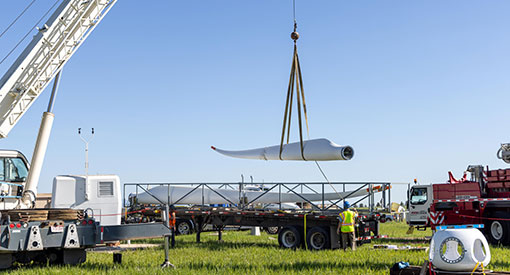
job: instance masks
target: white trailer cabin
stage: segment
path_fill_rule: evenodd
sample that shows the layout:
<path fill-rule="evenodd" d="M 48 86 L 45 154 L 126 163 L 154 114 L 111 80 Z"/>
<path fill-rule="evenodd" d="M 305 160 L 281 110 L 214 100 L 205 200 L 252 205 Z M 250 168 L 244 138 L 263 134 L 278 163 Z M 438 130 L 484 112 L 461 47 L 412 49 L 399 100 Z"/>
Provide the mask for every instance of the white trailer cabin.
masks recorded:
<path fill-rule="evenodd" d="M 91 209 L 92 211 L 88 210 L 89 215 L 93 214 L 95 219 L 102 225 L 120 225 L 121 221 L 122 201 L 122 197 L 120 185 L 120 178 L 116 175 L 91 175 L 87 176 L 79 175 L 69 175 L 67 176 L 59 176 L 55 177 L 53 183 L 51 208 L 56 208 Z"/>

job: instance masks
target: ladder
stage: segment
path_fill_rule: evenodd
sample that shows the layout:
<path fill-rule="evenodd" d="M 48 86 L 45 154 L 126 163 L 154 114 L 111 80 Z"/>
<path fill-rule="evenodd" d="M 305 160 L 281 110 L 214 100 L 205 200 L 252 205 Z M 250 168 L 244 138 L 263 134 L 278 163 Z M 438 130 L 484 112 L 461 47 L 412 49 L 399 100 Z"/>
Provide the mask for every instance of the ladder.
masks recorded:
<path fill-rule="evenodd" d="M 44 25 L 38 31 L 33 39 L 0 80 L 0 138 L 5 138 L 15 125 L 43 91 L 48 84 L 63 67 L 66 63 L 117 1 L 118 0 L 64 0 L 62 2 Z"/>

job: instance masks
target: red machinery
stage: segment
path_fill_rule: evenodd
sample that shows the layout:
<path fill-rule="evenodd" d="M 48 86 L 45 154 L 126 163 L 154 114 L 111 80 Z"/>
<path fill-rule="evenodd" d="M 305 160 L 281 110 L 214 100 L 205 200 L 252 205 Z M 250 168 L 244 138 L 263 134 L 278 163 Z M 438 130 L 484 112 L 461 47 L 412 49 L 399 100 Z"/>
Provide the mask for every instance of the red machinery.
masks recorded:
<path fill-rule="evenodd" d="M 469 166 L 467 170 L 472 176 L 468 179 L 466 173 L 462 179 L 457 180 L 450 174 L 449 183 L 425 185 L 415 185 L 410 189 L 409 198 L 409 211 L 408 223 L 419 228 L 430 227 L 434 230 L 438 225 L 457 225 L 484 224 L 483 230 L 489 241 L 494 244 L 510 244 L 510 169 L 493 170 L 485 169 L 481 166 Z"/>

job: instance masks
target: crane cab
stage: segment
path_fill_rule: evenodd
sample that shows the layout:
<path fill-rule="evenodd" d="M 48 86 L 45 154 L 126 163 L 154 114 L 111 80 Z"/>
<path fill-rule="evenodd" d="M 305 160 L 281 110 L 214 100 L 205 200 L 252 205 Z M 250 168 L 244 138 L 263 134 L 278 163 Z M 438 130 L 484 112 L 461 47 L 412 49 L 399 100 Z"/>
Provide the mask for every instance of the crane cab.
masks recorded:
<path fill-rule="evenodd" d="M 409 210 L 408 223 L 410 226 L 423 227 L 427 227 L 429 220 L 429 209 L 431 204 L 433 200 L 433 194 L 432 185 L 416 185 L 412 186 L 409 192 L 408 207 Z"/>
<path fill-rule="evenodd" d="M 26 157 L 21 152 L 14 150 L 0 150 L 0 209 L 12 209 L 17 204 L 17 200 L 21 197 L 29 171 L 29 164 Z"/>

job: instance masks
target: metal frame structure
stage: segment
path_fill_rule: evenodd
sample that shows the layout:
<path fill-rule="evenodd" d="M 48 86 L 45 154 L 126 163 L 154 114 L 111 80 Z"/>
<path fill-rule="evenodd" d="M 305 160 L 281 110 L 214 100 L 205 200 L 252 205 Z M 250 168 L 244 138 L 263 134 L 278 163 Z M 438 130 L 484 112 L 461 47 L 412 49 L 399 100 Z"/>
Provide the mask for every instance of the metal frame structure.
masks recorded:
<path fill-rule="evenodd" d="M 204 203 L 204 190 L 209 190 L 220 196 L 231 204 L 242 210 L 251 209 L 252 204 L 260 198 L 272 191 L 278 191 L 279 197 L 284 193 L 292 193 L 301 198 L 303 202 L 309 203 L 315 211 L 327 212 L 332 210 L 336 207 L 343 210 L 343 201 L 352 198 L 351 195 L 364 188 L 369 189 L 369 193 L 362 197 L 351 203 L 351 205 L 355 205 L 368 198 L 368 208 L 371 215 L 374 212 L 376 204 L 375 193 L 382 193 L 383 208 L 390 207 L 385 203 L 391 201 L 391 182 L 331 182 L 331 186 L 341 186 L 345 192 L 346 186 L 358 185 L 356 189 L 346 192 L 351 192 L 347 196 L 334 201 L 325 200 L 324 196 L 328 183 L 324 182 L 292 182 L 270 183 L 238 183 L 218 182 L 216 183 L 125 183 L 123 187 L 124 203 L 124 207 L 126 207 L 126 189 L 129 187 L 134 187 L 136 196 L 140 190 L 152 196 L 163 205 L 167 205 L 171 202 L 158 200 L 155 195 L 151 194 L 150 188 L 158 186 L 167 186 L 170 193 L 170 186 L 190 186 L 195 187 L 183 196 L 175 200 L 174 204 L 177 204 L 193 192 L 199 189 L 202 189 L 202 202 L 200 206 L 206 206 Z M 264 186 L 266 190 L 262 190 L 260 195 L 249 201 L 243 199 L 243 191 L 247 185 Z M 233 186 L 239 186 L 239 202 L 233 202 L 225 197 L 214 189 L 213 186 L 218 186 L 217 189 L 228 188 L 236 190 Z M 302 196 L 304 190 L 308 190 L 316 194 L 322 194 L 322 199 L 319 204 L 313 202 Z M 375 192 L 374 185 L 380 186 L 383 192 Z M 281 197 L 278 202 L 280 210 L 282 207 Z M 305 210 L 302 204 L 300 210 Z M 300 192 L 295 190 L 300 187 Z M 311 187 L 319 187 L 315 189 Z M 320 188 L 320 191 L 315 190 Z"/>

